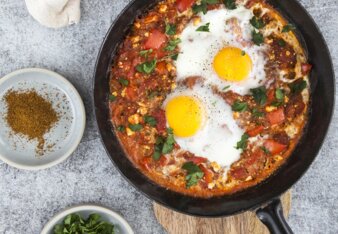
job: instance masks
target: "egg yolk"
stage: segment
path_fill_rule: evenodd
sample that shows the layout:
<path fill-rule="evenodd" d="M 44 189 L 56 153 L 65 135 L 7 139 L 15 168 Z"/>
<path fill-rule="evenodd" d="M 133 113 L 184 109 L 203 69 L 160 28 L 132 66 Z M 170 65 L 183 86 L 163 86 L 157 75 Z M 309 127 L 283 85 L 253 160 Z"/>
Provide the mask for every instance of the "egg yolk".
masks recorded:
<path fill-rule="evenodd" d="M 252 67 L 252 63 L 251 59 L 248 54 L 244 53 L 246 52 L 236 47 L 226 47 L 221 50 L 218 53 L 214 58 L 213 65 L 214 69 L 218 75 L 221 79 L 233 82 L 241 81 L 247 78 L 247 77 L 251 71 Z"/>
<path fill-rule="evenodd" d="M 203 110 L 200 101 L 192 97 L 186 96 L 178 96 L 171 99 L 167 104 L 165 108 L 166 113 L 166 117 L 169 125 L 173 130 L 175 135 L 181 137 L 187 137 L 192 136 L 198 131 L 202 124 L 203 116 Z"/>

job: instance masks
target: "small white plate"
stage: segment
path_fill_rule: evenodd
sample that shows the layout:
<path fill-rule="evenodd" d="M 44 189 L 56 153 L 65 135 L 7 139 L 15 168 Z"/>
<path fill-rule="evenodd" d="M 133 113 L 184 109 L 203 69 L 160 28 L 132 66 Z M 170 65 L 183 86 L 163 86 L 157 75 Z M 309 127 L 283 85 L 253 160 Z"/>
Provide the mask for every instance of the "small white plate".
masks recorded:
<path fill-rule="evenodd" d="M 0 159 L 11 166 L 21 169 L 34 170 L 49 168 L 63 161 L 72 154 L 77 147 L 81 140 L 84 132 L 86 118 L 84 106 L 81 98 L 77 91 L 68 80 L 56 73 L 48 70 L 36 68 L 29 68 L 13 72 L 0 79 Z M 37 141 L 29 141 L 26 137 L 13 134 L 5 119 L 7 108 L 4 97 L 9 90 L 24 90 L 33 89 L 40 95 L 51 102 L 53 107 L 58 113 L 62 113 L 58 122 L 49 132 L 43 136 L 46 141 L 45 145 L 51 145 L 50 150 L 45 151 L 42 156 L 38 156 L 36 152 Z"/>
<path fill-rule="evenodd" d="M 87 218 L 90 214 L 95 213 L 99 214 L 101 216 L 101 220 L 109 222 L 115 225 L 115 234 L 134 234 L 132 229 L 125 219 L 115 212 L 107 208 L 95 205 L 78 205 L 80 206 L 75 206 L 67 209 L 59 213 L 50 220 L 45 226 L 41 232 L 41 234 L 53 234 L 54 225 L 62 223 L 62 222 L 66 216 L 73 213 L 77 213 L 83 217 L 83 218 Z"/>

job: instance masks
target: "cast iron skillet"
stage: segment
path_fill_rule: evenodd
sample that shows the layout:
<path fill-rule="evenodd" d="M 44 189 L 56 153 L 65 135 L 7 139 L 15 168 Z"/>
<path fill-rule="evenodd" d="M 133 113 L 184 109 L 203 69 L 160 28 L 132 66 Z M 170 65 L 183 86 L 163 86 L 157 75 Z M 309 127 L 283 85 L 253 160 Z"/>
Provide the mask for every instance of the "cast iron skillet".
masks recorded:
<path fill-rule="evenodd" d="M 168 190 L 152 182 L 133 166 L 126 156 L 115 135 L 111 128 L 108 105 L 109 85 L 109 74 L 113 57 L 118 46 L 123 40 L 135 18 L 154 5 L 158 0 L 133 0 L 124 10 L 109 30 L 100 51 L 96 66 L 94 85 L 94 100 L 96 119 L 103 143 L 109 156 L 125 178 L 133 185 L 151 199 L 161 204 L 177 211 L 191 215 L 208 217 L 227 216 L 249 210 L 255 211 L 258 217 L 269 229 L 273 233 L 292 233 L 283 216 L 279 197 L 293 185 L 306 171 L 314 160 L 323 142 L 329 126 L 334 106 L 334 89 L 335 85 L 333 68 L 329 52 L 325 42 L 315 23 L 302 6 L 295 0 L 268 0 L 268 2 L 280 11 L 291 22 L 297 26 L 299 37 L 307 51 L 310 63 L 313 64 L 313 70 L 310 77 L 312 94 L 311 109 L 307 129 L 289 160 L 276 173 L 263 183 L 239 193 L 229 196 L 218 197 L 207 199 L 195 198 Z"/>

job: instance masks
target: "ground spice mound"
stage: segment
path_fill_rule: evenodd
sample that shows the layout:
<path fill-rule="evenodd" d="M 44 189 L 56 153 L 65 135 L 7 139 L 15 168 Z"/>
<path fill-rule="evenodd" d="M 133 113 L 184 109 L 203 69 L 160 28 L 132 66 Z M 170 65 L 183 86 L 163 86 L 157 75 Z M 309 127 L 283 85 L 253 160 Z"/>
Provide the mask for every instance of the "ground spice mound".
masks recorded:
<path fill-rule="evenodd" d="M 45 146 L 44 134 L 50 131 L 53 126 L 59 119 L 57 112 L 52 108 L 52 104 L 41 96 L 34 90 L 22 91 L 15 91 L 11 90 L 5 95 L 5 99 L 8 109 L 5 118 L 8 124 L 11 128 L 15 134 L 22 134 L 28 137 L 29 140 L 37 140 L 38 144 L 36 150 L 39 155 L 43 154 Z"/>

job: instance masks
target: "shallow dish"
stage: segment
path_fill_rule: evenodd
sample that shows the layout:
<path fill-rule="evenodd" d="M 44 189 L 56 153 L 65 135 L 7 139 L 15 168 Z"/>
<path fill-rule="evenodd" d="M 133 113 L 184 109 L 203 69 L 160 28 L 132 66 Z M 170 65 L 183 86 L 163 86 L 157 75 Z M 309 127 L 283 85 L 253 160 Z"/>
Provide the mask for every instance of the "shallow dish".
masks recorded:
<path fill-rule="evenodd" d="M 92 213 L 96 213 L 100 215 L 102 219 L 102 220 L 107 221 L 114 224 L 115 228 L 115 233 L 120 234 L 132 234 L 134 233 L 132 229 L 125 219 L 123 219 L 120 215 L 113 211 L 107 208 L 95 205 L 78 205 L 80 206 L 76 206 L 68 208 L 54 216 L 45 226 L 41 232 L 41 234 L 51 234 L 55 225 L 61 223 L 66 216 L 73 213 L 77 213 L 86 218 Z"/>
<path fill-rule="evenodd" d="M 28 68 L 13 72 L 0 79 L 0 125 L 3 129 L 0 133 L 0 159 L 11 166 L 21 169 L 31 170 L 44 169 L 55 165 L 63 161 L 72 154 L 80 142 L 85 128 L 85 109 L 81 98 L 77 91 L 69 81 L 60 75 L 54 72 L 48 70 L 36 68 Z M 54 145 L 50 149 L 44 152 L 42 156 L 37 156 L 35 150 L 37 142 L 32 140 L 28 141 L 25 137 L 11 134 L 11 130 L 5 120 L 7 107 L 3 97 L 10 90 L 28 90 L 33 89 L 39 94 L 43 96 L 50 101 L 57 112 L 62 112 L 60 119 L 56 125 L 44 136 L 47 144 Z"/>

